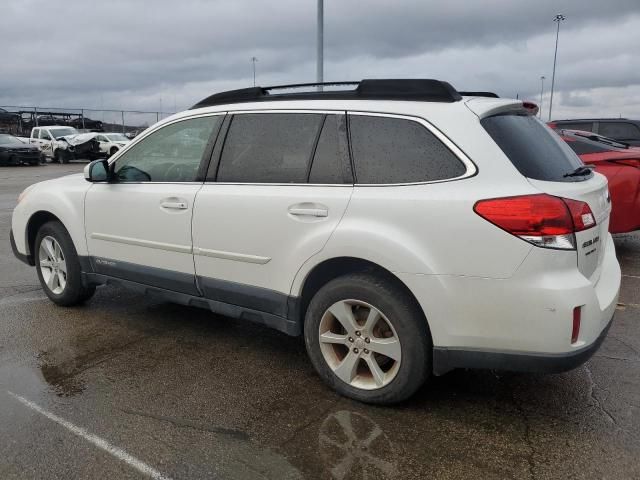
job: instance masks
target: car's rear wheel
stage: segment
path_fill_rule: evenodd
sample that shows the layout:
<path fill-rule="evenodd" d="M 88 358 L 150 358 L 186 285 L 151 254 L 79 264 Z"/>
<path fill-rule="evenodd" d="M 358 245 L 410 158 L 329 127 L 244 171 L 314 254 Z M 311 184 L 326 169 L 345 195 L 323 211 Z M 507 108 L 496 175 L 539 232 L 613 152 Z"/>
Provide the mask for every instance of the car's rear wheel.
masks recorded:
<path fill-rule="evenodd" d="M 305 341 L 309 355 L 316 369 L 324 381 L 340 393 L 351 398 L 368 403 L 387 404 L 401 401 L 409 397 L 423 384 L 431 369 L 431 340 L 426 320 L 413 298 L 402 288 L 390 280 L 367 274 L 352 274 L 332 280 L 320 289 L 310 302 L 305 318 Z"/>
<path fill-rule="evenodd" d="M 109 156 L 110 157 L 116 154 L 118 150 L 118 148 L 114 147 L 113 147 L 110 149 Z"/>
<path fill-rule="evenodd" d="M 87 287 L 83 285 L 81 274 L 81 268 L 78 256 L 69 233 L 60 222 L 52 221 L 46 223 L 41 227 L 36 235 L 34 253 L 38 277 L 43 288 L 48 297 L 55 303 L 62 306 L 72 306 L 83 302 L 91 297 L 95 291 L 95 286 Z"/>

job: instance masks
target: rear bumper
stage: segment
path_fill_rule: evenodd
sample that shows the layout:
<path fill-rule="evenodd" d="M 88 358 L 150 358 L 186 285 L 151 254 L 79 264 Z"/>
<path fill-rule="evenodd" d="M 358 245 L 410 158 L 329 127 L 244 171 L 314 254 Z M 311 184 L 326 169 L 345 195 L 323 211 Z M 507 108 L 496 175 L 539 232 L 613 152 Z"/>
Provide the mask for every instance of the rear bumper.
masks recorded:
<path fill-rule="evenodd" d="M 576 263 L 576 252 L 534 248 L 512 277 L 504 279 L 455 275 L 419 275 L 396 273 L 415 295 L 426 316 L 432 336 L 434 348 L 434 373 L 440 375 L 454 368 L 483 368 L 535 372 L 558 372 L 574 368 L 584 362 L 595 352 L 606 335 L 616 308 L 621 280 L 621 274 L 612 238 L 607 235 L 597 281 L 591 281 L 578 271 Z M 581 308 L 580 333 L 576 342 L 571 343 L 573 310 L 576 306 Z"/>
<path fill-rule="evenodd" d="M 604 329 L 593 343 L 578 350 L 566 353 L 552 354 L 526 352 L 522 353 L 478 350 L 470 350 L 442 347 L 434 347 L 433 357 L 434 375 L 441 375 L 457 368 L 484 369 L 539 373 L 558 373 L 571 370 L 583 364 L 592 357 L 602 344 L 613 322 L 613 316 Z"/>

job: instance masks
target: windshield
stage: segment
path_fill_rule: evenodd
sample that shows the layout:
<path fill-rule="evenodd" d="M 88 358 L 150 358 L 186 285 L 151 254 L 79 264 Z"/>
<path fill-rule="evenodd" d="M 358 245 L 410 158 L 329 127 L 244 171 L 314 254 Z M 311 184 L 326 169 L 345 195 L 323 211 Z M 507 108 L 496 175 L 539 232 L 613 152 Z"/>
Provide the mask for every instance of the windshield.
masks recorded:
<path fill-rule="evenodd" d="M 110 140 L 116 142 L 126 142 L 130 140 L 127 137 L 122 134 L 118 133 L 113 133 L 104 135 Z"/>
<path fill-rule="evenodd" d="M 564 141 L 552 130 L 539 120 L 533 116 L 521 114 L 503 114 L 481 119 L 481 124 L 513 164 L 523 176 L 536 180 L 551 181 L 578 181 L 585 180 L 594 174 L 585 169 L 583 174 L 579 175 L 567 176 L 583 165 L 582 161 Z"/>
<path fill-rule="evenodd" d="M 73 128 L 62 128 L 60 129 L 50 129 L 50 133 L 55 139 L 59 139 L 61 137 L 69 135 L 73 135 L 78 134 L 77 130 Z"/>
<path fill-rule="evenodd" d="M 17 138 L 12 135 L 8 134 L 0 134 L 0 145 L 24 145 L 24 143 L 22 142 Z"/>

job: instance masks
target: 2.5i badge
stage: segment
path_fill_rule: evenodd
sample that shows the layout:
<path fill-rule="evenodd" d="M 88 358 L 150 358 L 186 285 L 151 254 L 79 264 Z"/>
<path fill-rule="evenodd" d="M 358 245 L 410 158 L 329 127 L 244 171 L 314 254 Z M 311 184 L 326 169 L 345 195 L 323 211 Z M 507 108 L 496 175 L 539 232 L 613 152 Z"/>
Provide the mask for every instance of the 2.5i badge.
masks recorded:
<path fill-rule="evenodd" d="M 587 241 L 586 241 L 582 244 L 582 248 L 584 249 L 589 247 L 594 246 L 599 242 L 599 236 L 597 236 L 592 239 Z M 589 255 L 595 252 L 597 248 L 594 248 L 589 251 L 585 253 L 585 255 Z"/>

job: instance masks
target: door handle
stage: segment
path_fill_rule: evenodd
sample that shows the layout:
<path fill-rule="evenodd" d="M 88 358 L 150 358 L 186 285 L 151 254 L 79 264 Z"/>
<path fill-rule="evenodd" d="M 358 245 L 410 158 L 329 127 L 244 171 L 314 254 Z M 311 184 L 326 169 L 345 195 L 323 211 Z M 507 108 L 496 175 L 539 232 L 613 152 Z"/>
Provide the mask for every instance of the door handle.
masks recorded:
<path fill-rule="evenodd" d="M 291 215 L 298 216 L 328 217 L 328 209 L 324 208 L 308 208 L 296 207 L 292 207 L 288 210 Z"/>
<path fill-rule="evenodd" d="M 183 201 L 179 201 L 165 200 L 160 203 L 161 208 L 179 210 L 184 210 L 188 208 L 187 202 Z"/>

